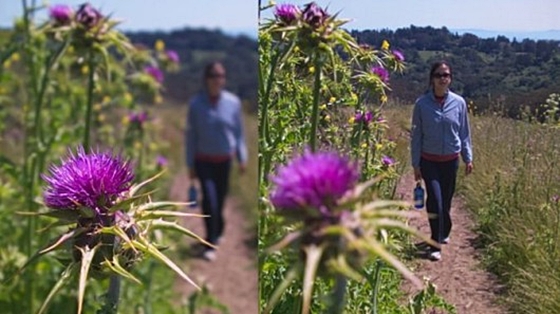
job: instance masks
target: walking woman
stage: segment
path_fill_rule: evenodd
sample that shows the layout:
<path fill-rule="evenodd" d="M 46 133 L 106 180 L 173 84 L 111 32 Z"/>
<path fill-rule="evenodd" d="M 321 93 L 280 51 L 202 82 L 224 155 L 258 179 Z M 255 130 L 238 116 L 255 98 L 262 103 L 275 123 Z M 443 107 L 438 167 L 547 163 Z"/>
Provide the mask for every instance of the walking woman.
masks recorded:
<path fill-rule="evenodd" d="M 448 90 L 453 78 L 452 68 L 446 61 L 440 61 L 432 65 L 429 75 L 430 88 L 426 93 L 418 98 L 413 109 L 412 122 L 411 155 L 414 174 L 416 181 L 424 180 L 427 192 L 426 208 L 430 216 L 429 221 L 432 241 L 441 244 L 448 244 L 452 225 L 450 213 L 451 205 L 454 193 L 460 155 L 466 165 L 465 170 L 467 175 L 473 171 L 473 157 L 467 107 L 464 98 Z M 435 260 L 441 260 L 441 247 L 431 246 L 428 258 Z"/>
<path fill-rule="evenodd" d="M 224 66 L 219 62 L 212 62 L 205 67 L 204 74 L 205 89 L 191 100 L 188 115 L 186 137 L 186 161 L 191 181 L 198 179 L 202 190 L 202 212 L 210 217 L 205 217 L 206 240 L 210 243 L 218 245 L 223 233 L 225 224 L 223 216 L 224 201 L 228 192 L 229 177 L 232 160 L 235 156 L 239 164 L 240 174 L 245 172 L 247 157 L 247 150 L 243 132 L 241 103 L 238 97 L 224 89 L 226 72 Z M 213 260 L 217 257 L 215 250 L 205 246 L 201 252 L 203 257 L 208 260 Z"/>

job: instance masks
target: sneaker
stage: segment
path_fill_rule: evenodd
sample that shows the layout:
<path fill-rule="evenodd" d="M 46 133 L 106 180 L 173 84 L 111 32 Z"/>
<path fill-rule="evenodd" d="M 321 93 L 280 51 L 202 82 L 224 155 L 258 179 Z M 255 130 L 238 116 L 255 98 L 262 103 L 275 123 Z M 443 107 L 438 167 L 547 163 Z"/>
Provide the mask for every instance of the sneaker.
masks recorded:
<path fill-rule="evenodd" d="M 433 261 L 437 261 L 441 260 L 441 252 L 439 251 L 432 251 L 429 255 L 429 259 Z"/>
<path fill-rule="evenodd" d="M 216 251 L 212 249 L 207 249 L 202 255 L 202 256 L 205 260 L 210 261 L 210 262 L 215 260 L 217 256 L 216 255 Z"/>
<path fill-rule="evenodd" d="M 450 240 L 450 238 L 449 237 L 445 237 L 447 238 L 443 239 L 442 243 L 445 244 L 449 244 Z"/>

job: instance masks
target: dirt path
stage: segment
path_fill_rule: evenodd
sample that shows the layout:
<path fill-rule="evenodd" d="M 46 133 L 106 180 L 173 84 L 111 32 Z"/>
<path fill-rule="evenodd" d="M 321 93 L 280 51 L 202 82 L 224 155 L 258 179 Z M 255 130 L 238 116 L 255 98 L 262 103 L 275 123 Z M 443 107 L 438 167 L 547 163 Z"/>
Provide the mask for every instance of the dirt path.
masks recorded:
<path fill-rule="evenodd" d="M 476 235 L 472 230 L 474 225 L 472 220 L 464 206 L 464 202 L 460 198 L 454 197 L 451 213 L 452 217 L 453 227 L 450 237 L 450 243 L 442 247 L 442 260 L 435 262 L 424 259 L 418 259 L 419 264 L 415 272 L 420 278 L 424 276 L 429 277 L 436 286 L 438 291 L 447 301 L 455 306 L 458 314 L 489 314 L 508 313 L 504 308 L 496 304 L 496 295 L 499 291 L 499 286 L 493 276 L 481 268 L 478 261 L 479 253 L 474 247 Z M 406 174 L 401 180 L 397 189 L 397 198 L 411 201 L 411 194 L 415 184 L 413 174 Z M 429 235 L 430 231 L 427 219 L 415 218 L 410 221 L 410 225 Z M 405 282 L 404 289 L 408 294 L 415 293 L 414 288 Z"/>
<path fill-rule="evenodd" d="M 205 283 L 210 291 L 211 295 L 216 297 L 218 301 L 227 306 L 230 314 L 247 314 L 258 313 L 258 289 L 257 260 L 256 253 L 249 243 L 255 239 L 248 231 L 248 223 L 243 214 L 236 206 L 235 199 L 229 198 L 226 202 L 226 206 L 224 212 L 226 225 L 222 242 L 217 253 L 217 259 L 211 262 L 196 258 L 189 258 L 184 267 L 196 283 L 201 286 Z M 186 201 L 187 197 L 188 178 L 186 173 L 179 173 L 175 178 L 170 194 L 171 199 L 177 201 Z M 197 218 L 193 219 L 185 219 L 183 225 L 198 234 L 204 236 L 203 221 Z M 183 296 L 188 298 L 196 289 L 183 280 L 177 279 L 176 290 L 181 292 Z M 222 313 L 218 310 L 205 309 L 196 313 L 205 314 Z M 189 244 L 195 241 L 189 239 Z M 199 212 L 198 207 L 195 211 Z"/>

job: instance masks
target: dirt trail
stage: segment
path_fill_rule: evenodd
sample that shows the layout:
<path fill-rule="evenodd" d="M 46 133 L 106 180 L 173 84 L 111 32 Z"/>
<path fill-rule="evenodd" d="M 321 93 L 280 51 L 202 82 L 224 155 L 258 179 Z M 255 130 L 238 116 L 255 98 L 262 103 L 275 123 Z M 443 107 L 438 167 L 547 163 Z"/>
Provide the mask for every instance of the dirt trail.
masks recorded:
<path fill-rule="evenodd" d="M 231 314 L 247 314 L 258 313 L 258 291 L 257 258 L 256 253 L 249 243 L 255 239 L 255 235 L 248 232 L 248 222 L 245 218 L 243 213 L 236 205 L 235 199 L 227 198 L 224 212 L 226 225 L 222 242 L 217 253 L 217 259 L 211 262 L 196 258 L 189 258 L 184 268 L 197 284 L 201 286 L 205 283 L 213 296 L 217 298 L 219 302 L 227 306 Z M 176 175 L 170 193 L 170 198 L 175 201 L 187 201 L 188 176 L 183 172 Z M 183 220 L 183 225 L 198 234 L 204 237 L 203 221 L 199 218 L 191 218 Z M 185 298 L 195 292 L 195 288 L 178 278 L 175 289 L 181 292 Z M 205 314 L 221 313 L 218 310 L 206 309 L 196 313 Z M 196 241 L 189 239 L 189 244 Z M 198 213 L 200 209 L 193 209 Z"/>
<path fill-rule="evenodd" d="M 431 278 L 432 282 L 437 286 L 437 290 L 447 301 L 455 306 L 458 314 L 490 314 L 507 313 L 504 307 L 496 304 L 497 294 L 500 288 L 494 276 L 483 270 L 479 264 L 479 252 L 474 248 L 476 235 L 473 231 L 474 224 L 462 201 L 459 197 L 454 197 L 451 213 L 452 217 L 453 227 L 450 237 L 450 243 L 442 247 L 442 260 L 435 262 L 424 259 L 419 259 L 419 264 L 415 272 L 420 278 L 425 276 Z M 412 174 L 407 174 L 401 178 L 397 191 L 397 198 L 410 201 L 415 182 Z M 427 218 L 414 218 L 410 220 L 410 225 L 419 229 L 424 233 L 429 235 L 430 231 Z M 403 289 L 410 295 L 416 291 L 410 284 L 405 283 Z"/>

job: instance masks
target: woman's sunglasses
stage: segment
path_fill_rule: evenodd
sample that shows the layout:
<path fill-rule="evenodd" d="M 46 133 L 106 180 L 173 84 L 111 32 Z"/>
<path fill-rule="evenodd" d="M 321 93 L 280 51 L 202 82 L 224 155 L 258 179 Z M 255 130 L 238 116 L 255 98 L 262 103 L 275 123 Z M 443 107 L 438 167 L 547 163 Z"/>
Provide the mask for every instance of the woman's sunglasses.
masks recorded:
<path fill-rule="evenodd" d="M 435 73 L 431 76 L 434 78 L 449 78 L 451 76 L 450 73 Z"/>

